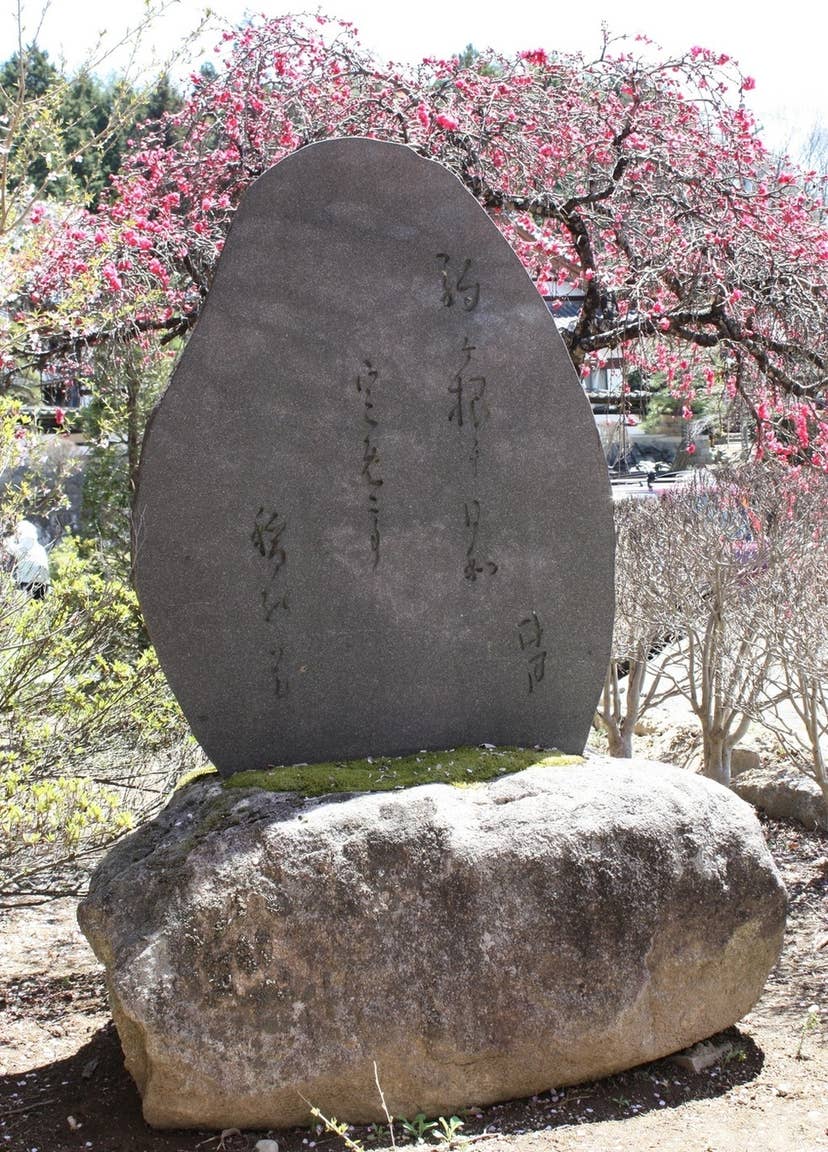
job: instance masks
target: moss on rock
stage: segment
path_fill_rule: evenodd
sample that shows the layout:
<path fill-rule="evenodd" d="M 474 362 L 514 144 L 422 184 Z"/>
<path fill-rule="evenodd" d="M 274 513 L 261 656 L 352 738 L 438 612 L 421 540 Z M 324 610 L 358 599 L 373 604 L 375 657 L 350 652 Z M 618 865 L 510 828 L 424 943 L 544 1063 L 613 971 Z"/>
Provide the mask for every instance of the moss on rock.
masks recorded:
<path fill-rule="evenodd" d="M 403 757 L 378 756 L 354 760 L 276 767 L 265 770 L 240 772 L 224 779 L 224 788 L 257 788 L 269 791 L 295 792 L 305 796 L 319 796 L 331 793 L 387 791 L 431 783 L 444 783 L 460 786 L 478 784 L 534 766 L 557 766 L 580 763 L 582 757 L 550 751 L 512 747 L 487 748 L 477 747 L 462 747 L 443 751 L 425 751 Z"/>

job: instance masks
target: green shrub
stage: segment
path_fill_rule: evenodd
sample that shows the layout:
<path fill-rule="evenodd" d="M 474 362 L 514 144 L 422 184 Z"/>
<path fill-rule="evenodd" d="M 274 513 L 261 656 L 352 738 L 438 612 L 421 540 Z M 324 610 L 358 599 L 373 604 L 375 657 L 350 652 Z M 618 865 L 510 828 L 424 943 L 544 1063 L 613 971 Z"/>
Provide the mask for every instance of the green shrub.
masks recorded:
<path fill-rule="evenodd" d="M 198 764 L 200 756 L 146 637 L 134 591 L 123 578 L 108 570 L 102 554 L 90 544 L 67 537 L 52 555 L 53 588 L 43 601 L 25 599 L 8 572 L 0 573 L 0 892 L 58 892 L 72 886 L 79 861 L 100 849 L 162 804 L 182 772 Z"/>

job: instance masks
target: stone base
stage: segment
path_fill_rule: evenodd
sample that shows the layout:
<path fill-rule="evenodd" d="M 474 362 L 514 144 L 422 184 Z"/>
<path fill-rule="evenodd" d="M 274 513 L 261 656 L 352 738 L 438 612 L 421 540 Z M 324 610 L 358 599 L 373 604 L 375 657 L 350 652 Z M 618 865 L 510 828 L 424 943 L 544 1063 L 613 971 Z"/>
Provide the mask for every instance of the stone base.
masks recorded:
<path fill-rule="evenodd" d="M 311 1104 L 350 1123 L 383 1120 L 373 1062 L 392 1115 L 438 1115 L 610 1074 L 681 1049 L 734 1023 L 752 1008 L 781 949 L 786 896 L 751 808 L 725 788 L 662 764 L 594 759 L 573 767 L 533 768 L 478 787 L 427 785 L 400 792 L 303 799 L 293 794 L 226 790 L 217 778 L 197 781 L 179 794 L 158 818 L 115 847 L 97 870 L 78 919 L 107 973 L 114 1018 L 150 1124 L 161 1127 L 276 1128 L 308 1122 Z"/>

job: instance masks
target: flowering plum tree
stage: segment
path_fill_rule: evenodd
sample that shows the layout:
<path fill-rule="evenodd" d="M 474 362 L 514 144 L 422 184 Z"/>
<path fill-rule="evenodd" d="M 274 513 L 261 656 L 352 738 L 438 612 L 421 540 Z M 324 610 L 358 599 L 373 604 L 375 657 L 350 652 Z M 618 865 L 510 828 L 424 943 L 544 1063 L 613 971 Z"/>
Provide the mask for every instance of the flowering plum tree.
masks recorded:
<path fill-rule="evenodd" d="M 661 372 L 687 403 L 699 388 L 741 397 L 756 423 L 758 450 L 828 468 L 828 420 L 825 415 L 828 281 L 828 235 L 811 175 L 771 161 L 743 99 L 754 83 L 727 57 L 696 46 L 680 57 L 654 59 L 608 39 L 598 60 L 528 50 L 509 60 L 489 52 L 447 60 L 430 59 L 414 70 L 380 64 L 363 50 L 351 26 L 288 16 L 254 22 L 225 35 L 214 71 L 191 76 L 191 92 L 180 110 L 138 133 L 108 196 L 93 213 L 82 209 L 53 222 L 31 213 L 28 241 L 15 255 L 17 308 L 1 326 L 2 369 L 63 358 L 73 363 L 101 340 L 137 339 L 149 345 L 186 335 L 199 314 L 235 207 L 251 180 L 294 149 L 333 135 L 358 135 L 400 141 L 453 170 L 499 225 L 543 293 L 565 283 L 583 291 L 583 307 L 566 340 L 574 366 L 583 372 L 606 350 L 623 347 L 629 363 Z"/>

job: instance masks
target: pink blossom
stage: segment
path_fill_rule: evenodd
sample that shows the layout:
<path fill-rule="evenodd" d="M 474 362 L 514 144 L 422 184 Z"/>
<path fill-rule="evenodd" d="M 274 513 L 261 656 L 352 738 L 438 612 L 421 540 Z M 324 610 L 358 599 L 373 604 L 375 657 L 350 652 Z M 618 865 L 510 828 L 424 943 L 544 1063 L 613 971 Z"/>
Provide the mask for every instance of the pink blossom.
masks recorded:
<path fill-rule="evenodd" d="M 520 56 L 528 63 L 539 67 L 547 64 L 547 55 L 544 49 L 541 48 L 533 50 L 520 52 Z"/>
<path fill-rule="evenodd" d="M 155 333 L 159 318 L 198 308 L 197 292 L 183 264 L 188 251 L 209 278 L 232 213 L 253 176 L 308 141 L 338 134 L 427 143 L 423 150 L 455 171 L 481 200 L 490 198 L 490 218 L 511 239 L 517 230 L 520 258 L 536 285 L 604 284 L 619 318 L 635 318 L 624 354 L 637 369 L 660 373 L 686 410 L 696 387 L 737 392 L 733 368 L 712 349 L 690 346 L 675 317 L 707 305 L 739 313 L 739 329 L 761 349 L 774 341 L 784 350 L 770 357 L 792 379 L 813 382 L 806 341 L 825 358 L 819 312 L 828 285 L 828 230 L 818 213 L 819 179 L 771 162 L 751 114 L 734 90 L 755 87 L 726 55 L 700 48 L 647 67 L 629 48 L 587 65 L 568 53 L 530 50 L 493 70 L 486 55 L 462 68 L 456 58 L 432 60 L 423 74 L 373 60 L 338 23 L 335 35 L 322 37 L 312 19 L 258 17 L 224 42 L 214 82 L 194 84 L 179 114 L 136 128 L 121 170 L 95 213 L 73 208 L 45 238 L 31 228 L 25 323 L 49 336 L 57 323 L 74 332 L 120 330 L 132 318 Z M 772 396 L 761 360 L 745 357 L 737 387 L 755 412 L 760 399 L 765 452 L 779 454 L 787 445 L 773 439 L 768 425 L 782 409 L 782 397 Z M 826 467 L 828 421 L 793 395 L 784 401 L 794 455 L 810 436 L 809 460 Z M 580 200 L 591 187 L 608 189 L 599 202 L 578 205 L 589 248 L 544 208 L 570 196 Z M 683 174 L 680 197 L 667 192 L 670 172 Z M 784 284 L 810 285 L 783 305 Z M 364 61 L 358 86 L 352 81 L 355 60 Z M 543 209 L 536 216 L 520 215 L 533 201 Z M 620 154 L 626 165 L 620 178 L 614 173 Z"/>
<path fill-rule="evenodd" d="M 116 267 L 113 263 L 109 262 L 103 265 L 101 272 L 111 290 L 117 292 L 121 291 L 123 287 L 122 281 L 118 275 Z"/>
<path fill-rule="evenodd" d="M 444 113 L 440 113 L 435 118 L 435 123 L 441 128 L 447 131 L 452 131 L 457 129 L 459 125 L 459 121 L 454 117 Z"/>

